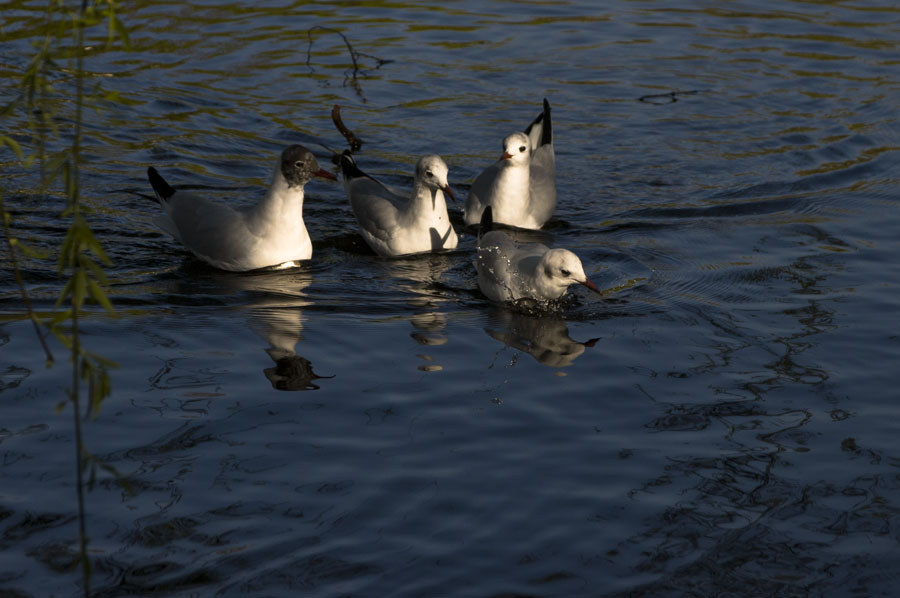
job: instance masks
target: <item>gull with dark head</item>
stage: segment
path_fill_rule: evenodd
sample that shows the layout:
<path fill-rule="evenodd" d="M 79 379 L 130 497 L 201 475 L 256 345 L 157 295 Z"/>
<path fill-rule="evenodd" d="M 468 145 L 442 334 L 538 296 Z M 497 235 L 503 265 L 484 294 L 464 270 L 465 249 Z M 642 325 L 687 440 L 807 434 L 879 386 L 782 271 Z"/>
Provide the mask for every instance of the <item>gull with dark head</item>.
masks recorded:
<path fill-rule="evenodd" d="M 455 200 L 447 181 L 448 167 L 439 155 L 425 155 L 416 163 L 412 193 L 404 195 L 367 175 L 359 169 L 349 152 L 345 151 L 341 158 L 344 186 L 363 237 L 372 250 L 382 256 L 396 256 L 452 249 L 458 245 L 458 237 L 449 219 L 445 196 Z"/>
<path fill-rule="evenodd" d="M 155 218 L 154 222 L 163 230 L 181 243 L 196 256 L 213 266 L 224 270 L 241 272 L 270 267 L 287 267 L 312 257 L 312 245 L 303 219 L 304 185 L 315 176 L 337 180 L 334 175 L 320 168 L 314 155 L 302 145 L 292 145 L 284 150 L 276 167 L 269 190 L 260 202 L 251 206 L 233 207 L 206 199 L 188 191 L 179 191 L 169 185 L 153 166 L 148 168 L 148 178 L 165 213 Z"/>
<path fill-rule="evenodd" d="M 488 230 L 478 239 L 475 263 L 479 288 L 485 296 L 494 301 L 504 302 L 528 299 L 546 302 L 562 298 L 571 284 L 578 283 L 600 294 L 600 291 L 586 276 L 581 260 L 571 251 L 564 249 L 551 249 L 539 243 L 518 246 L 504 231 L 492 230 L 492 206 L 486 206 L 482 219 L 482 230 Z"/>
<path fill-rule="evenodd" d="M 494 222 L 525 229 L 539 229 L 553 214 L 556 204 L 555 165 L 549 102 L 545 99 L 542 113 L 531 123 L 524 133 L 514 133 L 504 138 L 501 158 L 482 172 L 472 184 L 464 211 L 465 224 L 469 226 L 479 224 L 485 207 L 492 206 Z"/>

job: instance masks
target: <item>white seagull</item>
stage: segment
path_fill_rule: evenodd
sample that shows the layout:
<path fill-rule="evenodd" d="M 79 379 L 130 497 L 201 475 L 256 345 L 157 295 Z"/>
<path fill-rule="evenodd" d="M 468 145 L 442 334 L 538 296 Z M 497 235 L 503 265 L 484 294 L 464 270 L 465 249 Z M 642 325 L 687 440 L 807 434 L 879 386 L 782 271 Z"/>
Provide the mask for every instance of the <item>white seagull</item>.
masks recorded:
<path fill-rule="evenodd" d="M 458 237 L 449 219 L 445 198 L 445 194 L 455 200 L 447 181 L 448 167 L 439 155 L 425 155 L 416 163 L 412 195 L 404 196 L 364 173 L 358 168 L 349 152 L 345 151 L 341 158 L 344 185 L 363 238 L 376 253 L 382 256 L 395 256 L 451 249 L 458 245 Z"/>
<path fill-rule="evenodd" d="M 570 284 L 579 283 L 596 292 L 601 292 L 585 275 L 581 261 L 573 252 L 565 249 L 551 249 L 540 243 L 519 246 L 504 232 L 491 229 L 491 206 L 486 206 L 482 220 L 483 230 L 489 230 L 478 239 L 475 265 L 478 275 L 478 285 L 483 294 L 493 301 L 502 302 L 531 299 L 545 302 L 562 298 Z"/>
<path fill-rule="evenodd" d="M 503 153 L 500 159 L 482 172 L 472 184 L 465 207 L 464 215 L 466 226 L 477 225 L 480 221 L 484 207 L 493 206 L 493 218 L 495 222 L 526 229 L 540 229 L 553 213 L 556 205 L 555 160 L 549 102 L 544 98 L 543 111 L 529 126 L 524 133 L 514 133 L 503 139 Z"/>
<path fill-rule="evenodd" d="M 148 167 L 148 177 L 160 203 L 167 213 L 154 218 L 154 222 L 199 258 L 213 266 L 224 270 L 240 272 L 275 266 L 288 267 L 311 257 L 312 245 L 303 218 L 304 185 L 314 176 L 337 180 L 334 175 L 320 168 L 314 155 L 302 145 L 292 145 L 284 150 L 274 173 L 272 183 L 265 197 L 256 205 L 236 208 L 208 200 L 186 191 L 178 191 L 171 187 L 153 167 Z"/>

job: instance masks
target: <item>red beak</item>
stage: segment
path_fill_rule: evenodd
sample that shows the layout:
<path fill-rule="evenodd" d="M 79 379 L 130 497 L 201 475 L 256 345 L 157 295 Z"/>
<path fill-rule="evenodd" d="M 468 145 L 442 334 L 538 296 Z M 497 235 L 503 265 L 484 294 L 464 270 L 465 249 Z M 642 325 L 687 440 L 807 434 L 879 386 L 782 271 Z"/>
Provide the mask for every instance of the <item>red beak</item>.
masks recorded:
<path fill-rule="evenodd" d="M 501 155 L 500 160 L 508 159 L 511 159 L 513 156 L 507 152 L 505 152 Z"/>
<path fill-rule="evenodd" d="M 441 189 L 450 197 L 450 198 L 453 202 L 457 201 L 449 186 L 449 185 L 446 186 Z"/>
<path fill-rule="evenodd" d="M 602 292 L 594 283 L 587 279 L 585 281 L 581 283 L 584 286 L 599 294 L 602 294 Z"/>
<path fill-rule="evenodd" d="M 337 180 L 336 176 L 330 172 L 323 169 L 319 169 L 315 174 L 316 176 L 327 179 L 333 180 Z"/>

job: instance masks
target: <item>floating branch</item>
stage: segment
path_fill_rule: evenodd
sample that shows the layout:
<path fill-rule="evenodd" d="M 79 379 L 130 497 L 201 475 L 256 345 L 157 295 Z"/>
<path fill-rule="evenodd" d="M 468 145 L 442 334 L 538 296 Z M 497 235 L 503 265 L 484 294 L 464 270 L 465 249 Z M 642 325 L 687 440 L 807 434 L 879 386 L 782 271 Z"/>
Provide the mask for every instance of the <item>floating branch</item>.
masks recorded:
<path fill-rule="evenodd" d="M 376 64 L 374 68 L 377 69 L 384 65 L 393 61 L 357 51 L 342 32 L 337 30 L 317 25 L 307 30 L 308 43 L 306 64 L 310 69 L 310 73 L 315 71 L 311 63 L 311 53 L 313 42 L 313 31 L 318 30 L 339 35 L 342 39 L 348 50 L 352 63 L 352 72 L 345 77 L 344 85 L 350 85 L 365 104 L 366 100 L 358 80 L 358 74 L 364 75 L 368 72 L 360 68 L 359 59 L 363 57 L 374 60 Z"/>
<path fill-rule="evenodd" d="M 667 93 L 655 94 L 650 94 L 642 96 L 637 100 L 641 102 L 655 104 L 659 105 L 673 103 L 678 101 L 678 96 L 683 95 L 694 95 L 699 93 L 699 90 L 679 91 L 675 90 Z"/>

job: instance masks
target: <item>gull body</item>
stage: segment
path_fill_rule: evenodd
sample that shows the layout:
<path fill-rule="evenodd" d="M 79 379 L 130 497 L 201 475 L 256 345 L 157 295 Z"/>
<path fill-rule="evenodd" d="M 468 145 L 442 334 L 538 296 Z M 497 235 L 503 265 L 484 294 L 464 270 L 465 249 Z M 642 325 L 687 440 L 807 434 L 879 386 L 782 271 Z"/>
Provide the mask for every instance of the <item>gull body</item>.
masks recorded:
<path fill-rule="evenodd" d="M 172 188 L 153 167 L 148 168 L 148 178 L 165 213 L 153 219 L 159 227 L 181 243 L 197 257 L 217 268 L 230 271 L 248 271 L 262 268 L 293 265 L 298 261 L 310 259 L 312 252 L 312 245 L 303 218 L 304 185 L 314 176 L 336 179 L 331 173 L 320 169 L 315 157 L 309 150 L 299 145 L 292 145 L 284 150 L 275 169 L 270 187 L 264 198 L 254 206 L 233 207 L 201 197 L 193 193 Z"/>
<path fill-rule="evenodd" d="M 587 278 L 580 259 L 571 251 L 557 248 L 551 249 L 540 243 L 518 245 L 503 231 L 491 229 L 491 206 L 484 210 L 482 228 L 489 230 L 478 239 L 475 263 L 479 288 L 485 296 L 494 301 L 500 302 L 517 301 L 521 299 L 530 299 L 545 302 L 561 298 L 571 284 L 577 283 L 599 293 L 599 289 Z"/>
<path fill-rule="evenodd" d="M 445 196 L 455 199 L 447 182 L 448 168 L 438 155 L 425 155 L 416 164 L 412 194 L 405 196 L 362 172 L 357 166 L 351 155 L 345 151 L 341 158 L 344 186 L 363 238 L 373 251 L 382 256 L 396 256 L 452 249 L 458 245 L 458 237 L 449 219 Z"/>
<path fill-rule="evenodd" d="M 465 224 L 469 226 L 479 224 L 485 206 L 492 206 L 494 221 L 505 225 L 528 229 L 539 229 L 553 214 L 556 204 L 555 161 L 549 103 L 545 98 L 543 111 L 529 126 L 524 133 L 514 133 L 503 139 L 503 153 L 500 159 L 482 172 L 472 184 L 464 211 Z"/>

